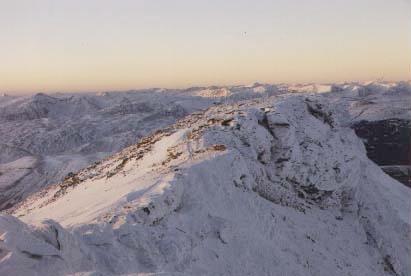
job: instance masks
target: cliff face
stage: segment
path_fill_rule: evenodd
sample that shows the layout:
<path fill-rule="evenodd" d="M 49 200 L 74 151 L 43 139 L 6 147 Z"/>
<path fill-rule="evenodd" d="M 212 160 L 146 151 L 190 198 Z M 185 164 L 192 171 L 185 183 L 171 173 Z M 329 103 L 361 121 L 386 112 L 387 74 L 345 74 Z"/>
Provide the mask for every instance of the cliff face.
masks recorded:
<path fill-rule="evenodd" d="M 388 120 L 374 121 L 362 121 L 355 124 L 353 126 L 357 135 L 363 139 L 367 149 L 367 153 L 368 157 L 382 167 L 384 171 L 396 179 L 408 186 L 411 187 L 411 120 L 387 119 Z"/>
<path fill-rule="evenodd" d="M 384 174 L 381 169 L 368 159 L 363 144 L 332 107 L 332 102 L 321 96 L 299 96 L 285 95 L 212 107 L 204 112 L 193 114 L 111 157 L 68 177 L 64 181 L 30 197 L 9 211 L 10 215 L 0 215 L 0 275 L 23 275 L 33 270 L 42 275 L 89 273 L 113 275 L 136 273 L 153 273 L 175 275 L 347 275 L 407 275 L 411 271 L 410 232 L 411 190 Z"/>
<path fill-rule="evenodd" d="M 367 150 L 369 158 L 378 164 L 383 166 L 394 165 L 410 165 L 410 144 L 411 126 L 409 121 L 396 119 L 387 119 L 389 120 L 375 121 L 370 122 L 364 121 L 354 124 L 353 128 L 354 128 L 357 135 L 364 140 Z"/>

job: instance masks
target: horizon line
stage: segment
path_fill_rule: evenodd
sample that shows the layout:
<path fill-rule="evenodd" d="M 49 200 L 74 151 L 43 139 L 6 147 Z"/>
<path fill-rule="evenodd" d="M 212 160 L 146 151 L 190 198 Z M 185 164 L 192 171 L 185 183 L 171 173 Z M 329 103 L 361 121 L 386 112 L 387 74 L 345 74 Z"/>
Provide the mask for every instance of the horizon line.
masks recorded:
<path fill-rule="evenodd" d="M 373 79 L 365 80 L 350 80 L 330 82 L 331 81 L 321 82 L 289 82 L 285 81 L 281 82 L 263 82 L 257 81 L 246 84 L 245 83 L 233 84 L 221 84 L 199 85 L 190 85 L 178 87 L 157 87 L 153 86 L 137 88 L 113 89 L 98 89 L 82 90 L 78 89 L 68 90 L 48 90 L 50 91 L 36 89 L 30 92 L 10 91 L 0 89 L 0 95 L 13 96 L 24 96 L 40 94 L 76 94 L 99 93 L 113 93 L 130 92 L 135 91 L 135 92 L 148 90 L 182 90 L 180 91 L 188 90 L 196 88 L 208 88 L 212 87 L 217 88 L 240 87 L 252 86 L 257 84 L 264 85 L 319 85 L 348 84 L 352 84 L 359 83 L 357 84 L 374 83 L 392 83 L 411 82 L 411 76 L 409 79 L 393 80 L 386 80 L 382 78 Z"/>

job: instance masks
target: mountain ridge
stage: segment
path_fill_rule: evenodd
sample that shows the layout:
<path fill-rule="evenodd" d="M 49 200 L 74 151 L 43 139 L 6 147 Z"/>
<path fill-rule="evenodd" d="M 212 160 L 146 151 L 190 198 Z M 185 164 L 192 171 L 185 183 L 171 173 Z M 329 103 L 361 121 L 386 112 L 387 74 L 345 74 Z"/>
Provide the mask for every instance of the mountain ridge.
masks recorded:
<path fill-rule="evenodd" d="M 9 212 L 20 219 L 4 215 L 0 216 L 4 255 L 0 269 L 4 273 L 14 271 L 16 275 L 22 275 L 33 267 L 43 275 L 53 275 L 53 270 L 65 273 L 117 275 L 134 273 L 236 275 L 329 275 L 330 271 L 338 275 L 406 275 L 410 269 L 410 190 L 386 175 L 367 158 L 363 144 L 347 126 L 328 99 L 314 95 L 279 95 L 211 107 L 203 112 L 195 113 L 92 167 L 70 176 L 65 181 L 31 197 Z"/>

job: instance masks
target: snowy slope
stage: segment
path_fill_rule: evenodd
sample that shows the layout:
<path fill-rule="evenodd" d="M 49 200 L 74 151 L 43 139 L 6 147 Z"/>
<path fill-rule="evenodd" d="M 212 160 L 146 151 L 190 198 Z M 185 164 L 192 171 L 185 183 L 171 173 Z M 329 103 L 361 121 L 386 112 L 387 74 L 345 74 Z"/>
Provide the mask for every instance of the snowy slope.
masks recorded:
<path fill-rule="evenodd" d="M 385 83 L 372 82 L 367 84 L 347 84 L 339 86 L 335 85 L 332 93 L 327 94 L 327 96 L 337 109 L 338 106 L 341 110 L 344 110 L 348 113 L 344 116 L 350 124 L 362 121 L 377 121 L 395 118 L 405 120 L 411 120 L 411 82 Z"/>
<path fill-rule="evenodd" d="M 362 139 L 366 146 L 369 158 L 378 164 L 389 174 L 411 188 L 411 145 L 410 141 L 411 133 L 411 82 L 389 83 L 372 83 L 374 82 L 362 85 L 349 85 L 341 86 L 332 93 L 326 94 L 332 103 L 333 109 L 341 111 L 341 117 L 346 119 L 345 124 L 351 126 Z"/>
<path fill-rule="evenodd" d="M 68 177 L 65 181 L 35 194 L 9 211 L 11 215 L 0 215 L 0 275 L 32 275 L 34 271 L 41 275 L 71 274 L 82 275 L 116 275 L 138 273 L 156 273 L 166 275 L 411 275 L 410 232 L 411 191 L 386 175 L 367 157 L 362 143 L 334 110 L 330 101 L 324 96 L 283 95 L 212 107 L 203 113 L 196 113 L 105 160 Z"/>
<path fill-rule="evenodd" d="M 397 118 L 410 121 L 411 115 L 411 91 L 409 83 L 391 83 L 303 84 L 291 85 L 287 84 L 273 85 L 256 83 L 248 86 L 206 87 L 197 87 L 183 90 L 152 89 L 139 91 L 117 92 L 109 92 L 94 94 L 55 94 L 51 95 L 39 94 L 32 96 L 17 97 L 5 96 L 0 97 L 0 184 L 0 209 L 6 208 L 45 186 L 60 181 L 70 172 L 74 172 L 135 143 L 140 139 L 156 130 L 171 124 L 181 117 L 198 110 L 202 110 L 214 104 L 231 103 L 243 100 L 287 93 L 325 93 L 336 110 L 340 110 L 348 125 L 352 125 L 363 120 L 374 121 L 391 118 Z M 27 158 L 35 161 L 21 177 L 9 177 L 15 164 L 18 175 L 20 162 L 24 163 Z"/>
<path fill-rule="evenodd" d="M 22 96 L 18 97 L 4 96 L 0 97 L 0 210 L 11 206 L 22 199 L 48 185 L 62 180 L 69 172 L 74 172 L 137 142 L 143 137 L 159 129 L 174 123 L 178 119 L 195 111 L 202 110 L 214 104 L 264 96 L 279 93 L 274 85 L 255 84 L 250 86 L 195 88 L 180 90 L 153 89 L 136 91 L 77 94 L 60 94 L 46 95 L 41 93 L 31 96 Z M 27 157 L 34 161 L 32 166 L 28 167 L 24 174 L 20 174 L 19 166 L 23 166 Z M 11 176 L 19 173 L 19 177 Z M 12 172 L 15 165 L 16 173 Z"/>
<path fill-rule="evenodd" d="M 273 85 L 257 83 L 245 86 L 209 87 L 198 87 L 182 90 L 153 89 L 137 91 L 78 94 L 59 94 L 47 95 L 43 94 L 15 97 L 5 95 L 0 97 L 0 210 L 10 207 L 34 192 L 53 183 L 60 181 L 67 175 L 119 151 L 158 129 L 168 126 L 184 116 L 216 104 L 228 104 L 248 99 L 266 97 L 287 93 L 320 93 L 329 98 L 334 110 L 339 112 L 345 124 L 352 126 L 361 121 L 376 121 L 394 118 L 406 120 L 406 124 L 411 121 L 411 92 L 410 83 L 381 83 L 313 84 L 285 84 Z M 399 179 L 407 179 L 402 166 L 399 170 L 394 169 L 405 164 L 386 163 Z M 375 145 L 367 145 L 367 150 Z M 31 165 L 25 166 L 30 159 Z M 398 145 L 399 150 L 404 146 Z"/>
<path fill-rule="evenodd" d="M 212 103 L 212 99 L 180 95 L 176 93 L 162 93 L 154 91 L 147 91 L 116 93 L 107 93 L 100 95 L 85 94 L 71 95 L 51 95 L 37 94 L 33 96 L 23 97 L 4 97 L 0 102 L 0 183 L 4 183 L 0 188 L 0 209 L 8 206 L 47 185 L 59 181 L 70 172 L 74 172 L 137 142 L 141 138 L 160 128 L 164 127 L 173 123 L 178 119 L 194 111 L 208 107 Z M 23 177 L 10 177 L 3 167 L 10 168 L 28 158 L 36 160 Z"/>

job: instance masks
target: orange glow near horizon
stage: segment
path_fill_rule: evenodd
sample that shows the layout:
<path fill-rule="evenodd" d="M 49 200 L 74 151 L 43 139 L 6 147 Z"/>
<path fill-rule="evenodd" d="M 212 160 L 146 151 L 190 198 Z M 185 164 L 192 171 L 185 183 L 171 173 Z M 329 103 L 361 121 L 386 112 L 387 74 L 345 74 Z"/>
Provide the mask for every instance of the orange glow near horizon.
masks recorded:
<path fill-rule="evenodd" d="M 310 4 L 295 0 L 262 1 L 257 4 L 251 0 L 233 1 L 190 1 L 186 0 L 166 1 L 113 1 L 105 0 L 77 1 L 12 1 L 6 0 L 0 12 L 0 34 L 3 39 L 0 48 L 0 92 L 13 93 L 28 93 L 37 92 L 123 90 L 156 87 L 180 88 L 194 86 L 244 84 L 255 82 L 275 83 L 364 81 L 381 78 L 394 81 L 410 79 L 411 55 L 411 3 L 403 0 L 384 1 L 380 0 L 344 1 L 312 0 Z"/>

